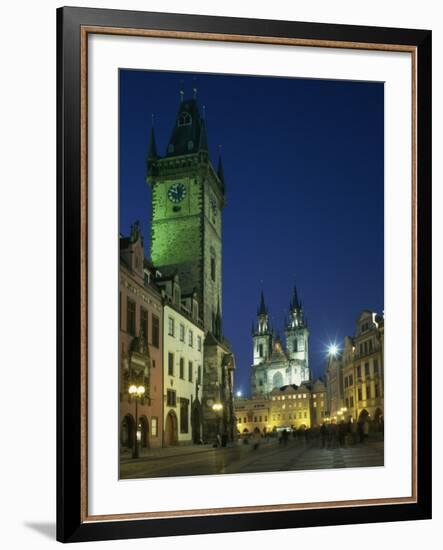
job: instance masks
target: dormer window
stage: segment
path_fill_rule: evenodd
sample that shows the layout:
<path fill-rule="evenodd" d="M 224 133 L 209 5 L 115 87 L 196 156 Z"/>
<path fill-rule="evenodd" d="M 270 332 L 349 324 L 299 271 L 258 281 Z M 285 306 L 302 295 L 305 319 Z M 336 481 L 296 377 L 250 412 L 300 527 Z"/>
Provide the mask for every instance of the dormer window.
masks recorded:
<path fill-rule="evenodd" d="M 185 112 L 183 113 L 181 113 L 178 119 L 177 124 L 178 127 L 191 125 L 192 123 L 192 118 L 190 114 Z"/>

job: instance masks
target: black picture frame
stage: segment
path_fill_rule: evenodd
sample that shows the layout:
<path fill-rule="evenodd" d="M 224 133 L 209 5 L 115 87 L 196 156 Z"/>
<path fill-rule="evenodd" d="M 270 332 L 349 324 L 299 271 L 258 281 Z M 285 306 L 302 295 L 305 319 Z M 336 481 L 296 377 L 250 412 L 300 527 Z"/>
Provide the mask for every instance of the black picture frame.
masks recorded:
<path fill-rule="evenodd" d="M 282 21 L 99 9 L 64 7 L 57 10 L 57 275 L 57 540 L 70 542 L 224 532 L 427 519 L 431 518 L 431 31 Z M 85 380 L 81 371 L 83 331 L 81 309 L 82 268 L 81 239 L 82 230 L 81 155 L 81 29 L 85 26 L 265 37 L 329 42 L 331 47 L 336 42 L 408 46 L 416 50 L 416 230 L 416 354 L 418 367 L 415 381 L 416 397 L 416 502 L 290 510 L 208 514 L 177 517 L 86 521 L 82 512 L 82 457 L 84 453 L 81 428 Z"/>

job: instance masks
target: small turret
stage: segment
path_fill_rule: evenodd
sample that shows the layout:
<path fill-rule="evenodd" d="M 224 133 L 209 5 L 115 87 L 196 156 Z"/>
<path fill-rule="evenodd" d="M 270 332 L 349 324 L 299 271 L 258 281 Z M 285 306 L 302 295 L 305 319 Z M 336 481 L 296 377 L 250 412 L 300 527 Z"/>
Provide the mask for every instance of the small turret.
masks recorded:
<path fill-rule="evenodd" d="M 217 170 L 217 175 L 220 181 L 222 188 L 223 193 L 225 189 L 225 185 L 224 170 L 221 155 L 219 155 Z"/>
<path fill-rule="evenodd" d="M 155 139 L 154 126 L 151 126 L 150 139 L 148 153 L 148 161 L 150 160 L 154 160 L 158 158 L 157 151 L 156 143 Z"/>

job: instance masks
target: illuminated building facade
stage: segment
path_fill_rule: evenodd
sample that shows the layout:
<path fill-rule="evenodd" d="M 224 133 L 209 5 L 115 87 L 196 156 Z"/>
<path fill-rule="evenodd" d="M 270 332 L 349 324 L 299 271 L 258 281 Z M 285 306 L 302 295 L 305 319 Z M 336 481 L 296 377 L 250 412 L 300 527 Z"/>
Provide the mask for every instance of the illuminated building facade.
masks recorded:
<path fill-rule="evenodd" d="M 302 304 L 298 297 L 295 287 L 289 308 L 289 317 L 285 321 L 285 338 L 286 346 L 284 347 L 280 338 L 276 336 L 270 325 L 268 309 L 262 292 L 257 314 L 257 319 L 252 328 L 253 352 L 253 363 L 251 369 L 251 395 L 267 395 L 275 388 L 294 384 L 298 385 L 311 379 L 311 374 L 309 366 L 309 331 L 304 315 Z"/>
<path fill-rule="evenodd" d="M 237 429 L 240 434 L 253 433 L 257 428 L 262 433 L 279 431 L 283 429 L 292 430 L 302 428 L 318 427 L 325 421 L 327 414 L 327 402 L 326 387 L 323 379 L 318 379 L 313 382 L 306 382 L 298 386 L 294 384 L 273 389 L 266 397 L 257 395 L 250 398 L 240 398 L 235 400 L 235 412 L 237 423 Z"/>
<path fill-rule="evenodd" d="M 351 419 L 358 421 L 368 419 L 379 425 L 383 422 L 384 410 L 384 316 L 368 310 L 364 310 L 357 319 L 354 337 L 345 337 L 342 351 L 329 357 L 326 372 L 326 377 L 328 392 L 328 412 L 331 418 Z"/>
<path fill-rule="evenodd" d="M 121 452 L 133 452 L 136 437 L 140 450 L 162 446 L 163 433 L 162 422 L 162 387 L 163 307 L 161 293 L 154 281 L 155 275 L 153 268 L 144 257 L 143 242 L 138 223 L 132 225 L 130 237 L 120 237 L 119 302 L 119 343 L 120 447 Z M 144 387 L 144 394 L 137 402 L 137 416 L 135 397 L 130 395 L 128 388 L 132 385 Z"/>
<path fill-rule="evenodd" d="M 199 317 L 199 306 L 195 292 L 190 295 L 182 295 L 178 275 L 170 277 L 162 277 L 156 281 L 162 292 L 164 301 L 163 320 L 163 391 L 164 445 L 168 446 L 177 444 L 200 443 L 202 439 L 202 413 L 203 349 L 204 335 L 203 324 Z"/>

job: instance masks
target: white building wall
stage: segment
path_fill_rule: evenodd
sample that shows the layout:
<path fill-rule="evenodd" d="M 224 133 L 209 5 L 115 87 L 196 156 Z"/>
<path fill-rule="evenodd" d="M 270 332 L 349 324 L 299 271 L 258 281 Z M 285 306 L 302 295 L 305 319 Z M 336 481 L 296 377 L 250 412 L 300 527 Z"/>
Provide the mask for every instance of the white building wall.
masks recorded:
<path fill-rule="evenodd" d="M 164 403 L 163 425 L 165 429 L 166 416 L 171 409 L 175 411 L 177 417 L 178 433 L 178 443 L 192 442 L 191 410 L 193 401 L 196 395 L 196 385 L 199 366 L 201 370 L 201 374 L 203 378 L 203 351 L 204 331 L 185 316 L 169 305 L 165 305 L 164 312 L 164 355 L 163 359 L 164 371 L 163 395 Z M 188 416 L 188 432 L 181 432 L 180 398 L 189 399 Z M 168 389 L 176 392 L 176 407 L 168 405 L 167 399 Z M 173 353 L 174 365 L 173 374 L 169 374 L 169 353 Z M 180 358 L 184 360 L 184 378 L 180 377 Z M 170 334 L 169 318 L 173 320 L 174 328 L 174 335 Z M 192 362 L 192 381 L 189 380 L 189 362 Z M 184 328 L 184 340 L 181 339 L 181 324 Z M 192 347 L 189 338 L 190 331 L 192 331 Z M 202 388 L 200 386 L 199 393 L 200 400 Z M 201 345 L 199 350 L 199 339 L 200 338 Z"/>

